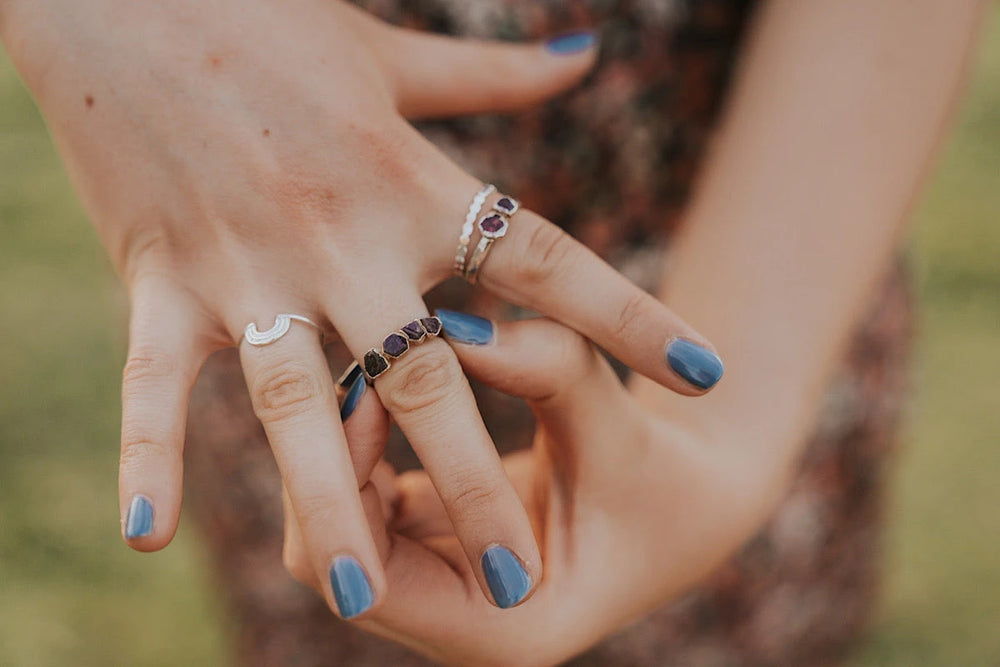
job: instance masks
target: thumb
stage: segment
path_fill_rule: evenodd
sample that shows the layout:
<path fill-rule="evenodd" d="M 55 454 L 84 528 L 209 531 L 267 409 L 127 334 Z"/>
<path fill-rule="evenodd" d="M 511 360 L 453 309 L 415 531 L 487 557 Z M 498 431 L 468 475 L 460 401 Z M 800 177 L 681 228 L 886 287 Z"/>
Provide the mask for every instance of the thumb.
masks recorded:
<path fill-rule="evenodd" d="M 561 35 L 542 43 L 516 44 L 468 39 L 458 39 L 392 27 L 388 27 L 389 38 L 382 42 L 381 56 L 386 66 L 386 74 L 394 89 L 399 112 L 406 118 L 429 118 L 488 112 L 507 112 L 531 107 L 567 89 L 580 81 L 595 63 L 599 42 L 595 32 L 578 32 Z"/>

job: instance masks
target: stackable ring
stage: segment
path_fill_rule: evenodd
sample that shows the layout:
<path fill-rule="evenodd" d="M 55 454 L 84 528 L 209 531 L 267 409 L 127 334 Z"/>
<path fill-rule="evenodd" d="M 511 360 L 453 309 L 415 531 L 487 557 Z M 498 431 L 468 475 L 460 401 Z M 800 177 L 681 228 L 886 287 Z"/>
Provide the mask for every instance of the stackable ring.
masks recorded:
<path fill-rule="evenodd" d="M 294 314 L 280 314 L 275 317 L 275 324 L 268 330 L 261 332 L 257 329 L 256 324 L 252 322 L 245 327 L 244 332 L 237 344 L 238 347 L 244 340 L 254 346 L 263 346 L 271 344 L 283 337 L 290 329 L 292 321 L 297 321 L 310 325 L 322 333 L 321 327 L 307 317 Z"/>
<path fill-rule="evenodd" d="M 506 235 L 509 228 L 511 218 L 520 208 L 520 203 L 511 197 L 503 195 L 493 206 L 493 211 L 480 219 L 478 225 L 481 235 L 480 241 L 467 265 L 463 276 L 468 282 L 475 284 L 481 266 L 494 242 Z"/>
<path fill-rule="evenodd" d="M 454 273 L 458 276 L 464 276 L 465 272 L 467 256 L 476 219 L 483 207 L 487 198 L 497 189 L 491 184 L 485 184 L 474 197 L 469 207 L 465 220 L 463 224 L 454 262 Z"/>
<path fill-rule="evenodd" d="M 412 345 L 423 342 L 426 338 L 439 336 L 443 327 L 441 320 L 437 317 L 427 317 L 414 320 L 399 329 L 388 334 L 382 342 L 381 349 L 373 348 L 366 352 L 361 362 L 361 368 L 370 383 L 387 371 L 391 366 L 391 361 L 400 358 L 409 350 Z M 353 369 L 348 369 L 349 374 Z"/>

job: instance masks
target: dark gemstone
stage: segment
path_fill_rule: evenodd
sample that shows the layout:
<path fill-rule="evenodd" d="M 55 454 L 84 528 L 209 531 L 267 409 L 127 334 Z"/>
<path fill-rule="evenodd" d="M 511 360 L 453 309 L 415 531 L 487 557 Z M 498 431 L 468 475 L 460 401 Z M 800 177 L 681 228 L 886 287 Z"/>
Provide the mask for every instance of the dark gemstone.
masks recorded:
<path fill-rule="evenodd" d="M 397 358 L 403 355 L 409 348 L 409 344 L 408 337 L 400 333 L 392 333 L 385 338 L 382 345 L 384 353 L 393 358 Z"/>
<path fill-rule="evenodd" d="M 415 320 L 402 327 L 401 331 L 412 341 L 419 342 L 425 337 L 426 333 L 418 320 Z"/>
<path fill-rule="evenodd" d="M 441 320 L 436 317 L 422 318 L 420 322 L 425 330 L 429 335 L 436 336 L 441 332 L 442 326 Z"/>
<path fill-rule="evenodd" d="M 389 367 L 389 362 L 377 350 L 373 349 L 366 353 L 363 360 L 365 372 L 369 377 L 373 379 L 385 372 Z"/>
<path fill-rule="evenodd" d="M 504 219 L 499 215 L 494 214 L 487 217 L 480 221 L 480 229 L 485 233 L 495 234 L 501 230 L 506 224 Z"/>
<path fill-rule="evenodd" d="M 515 201 L 508 197 L 502 197 L 495 205 L 496 208 L 508 214 L 512 214 L 518 209 L 518 205 Z"/>
<path fill-rule="evenodd" d="M 341 388 L 348 389 L 353 386 L 357 378 L 362 372 L 361 366 L 356 362 L 352 362 L 352 363 L 338 380 L 338 384 Z"/>

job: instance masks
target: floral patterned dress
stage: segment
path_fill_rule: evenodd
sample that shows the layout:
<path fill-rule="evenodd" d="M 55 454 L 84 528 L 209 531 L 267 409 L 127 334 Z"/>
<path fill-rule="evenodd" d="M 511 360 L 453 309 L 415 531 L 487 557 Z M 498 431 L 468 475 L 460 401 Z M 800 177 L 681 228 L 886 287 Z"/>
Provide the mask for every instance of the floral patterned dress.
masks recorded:
<path fill-rule="evenodd" d="M 517 40 L 536 39 L 574 28 L 597 28 L 602 40 L 600 64 L 583 85 L 538 110 L 512 116 L 484 116 L 422 125 L 422 130 L 469 171 L 502 187 L 562 226 L 645 288 L 653 288 L 723 100 L 730 73 L 755 3 L 750 0 L 360 0 L 356 3 L 390 22 L 435 32 Z M 570 663 L 576 665 L 821 665 L 836 661 L 864 629 L 878 588 L 882 494 L 905 391 L 912 309 L 908 282 L 901 268 L 880 289 L 829 392 L 787 498 L 753 541 L 696 590 L 625 629 Z M 235 350 L 215 354 L 200 377 L 192 404 L 186 457 L 188 513 L 202 528 L 237 626 L 240 664 L 267 666 L 426 665 L 428 661 L 392 643 L 371 637 L 334 618 L 319 598 L 292 581 L 281 566 L 282 523 L 280 481 L 261 427 L 253 415 Z M 530 444 L 532 417 L 521 403 L 481 387 L 475 387 L 488 427 L 506 451 Z M 433 291 L 428 303 L 510 319 L 516 312 L 456 280 Z M 419 465 L 403 439 L 397 433 L 388 451 L 390 460 L 401 469 Z M 349 362 L 346 351 L 332 347 L 328 352 L 335 375 Z"/>

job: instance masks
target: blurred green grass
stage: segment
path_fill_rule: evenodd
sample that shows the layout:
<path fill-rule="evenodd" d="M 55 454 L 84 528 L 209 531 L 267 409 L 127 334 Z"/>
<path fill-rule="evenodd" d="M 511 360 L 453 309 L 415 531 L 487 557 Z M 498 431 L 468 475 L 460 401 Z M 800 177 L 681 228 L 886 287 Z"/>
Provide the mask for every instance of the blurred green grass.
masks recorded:
<path fill-rule="evenodd" d="M 0 55 L 0 611 L 0 666 L 221 665 L 228 655 L 226 623 L 194 531 L 184 523 L 174 544 L 164 553 L 140 556 L 120 543 L 117 518 L 118 381 L 124 353 L 122 292 L 69 186 L 38 113 L 5 57 Z M 964 105 L 960 123 L 917 216 L 914 241 L 922 301 L 916 394 L 893 488 L 885 599 L 870 639 L 851 662 L 859 667 L 1000 665 L 1000 390 L 1000 44 L 1000 12 L 992 13 L 975 80 Z"/>

